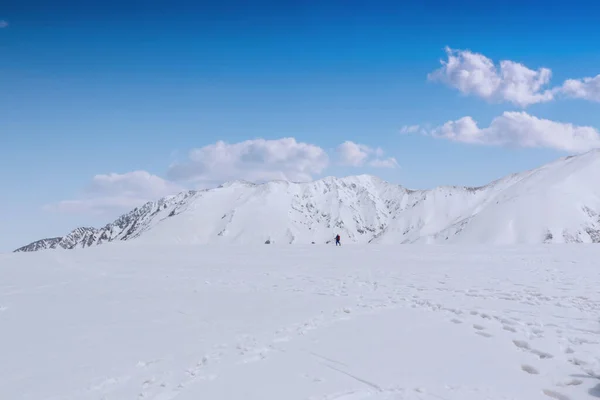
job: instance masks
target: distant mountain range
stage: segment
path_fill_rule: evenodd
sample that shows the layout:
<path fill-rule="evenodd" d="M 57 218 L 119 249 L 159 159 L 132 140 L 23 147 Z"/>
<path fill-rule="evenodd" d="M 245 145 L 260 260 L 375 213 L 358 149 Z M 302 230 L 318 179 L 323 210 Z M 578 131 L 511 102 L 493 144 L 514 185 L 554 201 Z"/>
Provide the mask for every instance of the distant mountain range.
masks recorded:
<path fill-rule="evenodd" d="M 569 243 L 600 243 L 600 151 L 594 150 L 581 155 L 563 158 L 535 169 L 511 175 L 482 187 L 440 187 L 429 190 L 412 190 L 366 175 L 338 178 L 330 177 L 308 183 L 294 183 L 283 181 L 254 184 L 242 181 L 230 182 L 214 189 L 184 192 L 145 204 L 101 228 L 83 227 L 75 229 L 66 236 L 39 240 L 14 251 L 25 252 L 47 249 L 69 249 L 89 247 L 113 241 L 133 240 L 155 244 L 170 243 L 207 244 L 217 243 L 252 244 L 330 243 L 339 232 L 343 243 L 407 244 L 411 243 L 504 244 Z"/>

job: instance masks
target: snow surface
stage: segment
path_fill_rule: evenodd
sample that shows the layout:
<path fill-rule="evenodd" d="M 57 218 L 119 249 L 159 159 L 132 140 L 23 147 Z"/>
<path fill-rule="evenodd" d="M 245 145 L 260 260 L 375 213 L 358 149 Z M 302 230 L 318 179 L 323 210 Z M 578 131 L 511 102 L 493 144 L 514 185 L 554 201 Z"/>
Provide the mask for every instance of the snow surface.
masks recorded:
<path fill-rule="evenodd" d="M 598 268 L 600 246 L 588 245 L 509 247 L 448 246 L 353 246 L 313 245 L 229 246 L 147 245 L 133 240 L 81 250 L 0 255 L 0 399 L 15 400 L 195 400 L 199 399 L 426 400 L 591 400 L 600 398 L 600 274 Z"/>
<path fill-rule="evenodd" d="M 344 243 L 407 244 L 411 243 L 494 244 L 600 243 L 600 151 L 595 150 L 577 156 L 563 158 L 533 170 L 511 175 L 479 188 L 455 187 L 440 187 L 430 190 L 412 190 L 366 175 L 341 178 L 327 178 L 307 183 L 276 181 L 260 184 L 235 181 L 210 190 L 185 192 L 149 203 L 126 214 L 101 229 L 79 228 L 63 238 L 45 239 L 23 247 L 17 251 L 34 251 L 51 248 L 82 248 L 113 241 L 133 240 L 151 244 L 261 244 L 266 243 L 325 244 L 339 233 Z"/>

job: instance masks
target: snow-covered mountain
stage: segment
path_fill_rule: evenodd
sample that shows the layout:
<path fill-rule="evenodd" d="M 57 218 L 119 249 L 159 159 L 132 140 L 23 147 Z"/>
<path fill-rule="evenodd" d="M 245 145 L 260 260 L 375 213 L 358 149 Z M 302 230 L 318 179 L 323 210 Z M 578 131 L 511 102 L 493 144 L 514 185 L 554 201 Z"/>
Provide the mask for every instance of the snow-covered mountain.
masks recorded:
<path fill-rule="evenodd" d="M 15 250 L 15 252 L 27 252 L 48 249 L 66 249 L 83 248 L 117 240 L 127 240 L 137 237 L 143 232 L 147 230 L 166 216 L 174 215 L 174 209 L 197 193 L 193 191 L 188 191 L 176 195 L 163 198 L 155 202 L 150 202 L 123 215 L 113 222 L 101 228 L 85 227 L 77 228 L 65 236 L 39 240 Z"/>
<path fill-rule="evenodd" d="M 394 244 L 417 243 L 443 243 L 490 244 L 600 242 L 600 151 L 595 150 L 581 155 L 563 158 L 539 168 L 506 177 L 479 188 L 457 187 L 440 187 L 430 190 L 412 190 L 366 175 L 342 178 L 326 178 L 308 183 L 293 183 L 279 180 L 258 185 L 241 181 L 231 182 L 210 190 L 184 192 L 149 203 L 126 214 L 102 228 L 79 228 L 62 238 L 44 239 L 25 246 L 15 251 L 33 251 L 50 248 L 81 248 L 112 241 L 135 239 L 149 243 L 185 243 L 194 244 L 217 243 L 329 243 L 337 232 L 342 236 L 343 243 L 377 243 Z"/>

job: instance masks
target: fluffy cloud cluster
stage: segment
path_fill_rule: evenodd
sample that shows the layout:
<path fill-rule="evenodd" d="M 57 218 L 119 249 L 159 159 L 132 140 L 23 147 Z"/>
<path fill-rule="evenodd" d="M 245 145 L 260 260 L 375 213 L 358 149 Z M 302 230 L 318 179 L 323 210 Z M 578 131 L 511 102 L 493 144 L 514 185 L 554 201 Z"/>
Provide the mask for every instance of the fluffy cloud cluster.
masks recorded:
<path fill-rule="evenodd" d="M 495 118 L 488 127 L 480 128 L 475 120 L 469 116 L 453 121 L 449 121 L 436 128 L 421 131 L 428 135 L 435 137 L 463 143 L 527 148 L 544 147 L 564 151 L 578 153 L 600 147 L 600 133 L 596 128 L 585 126 L 576 126 L 572 124 L 537 118 L 524 112 L 506 112 Z"/>
<path fill-rule="evenodd" d="M 276 140 L 258 139 L 229 144 L 222 141 L 209 145 L 191 150 L 185 162 L 172 164 L 167 171 L 167 180 L 142 170 L 121 174 L 96 175 L 79 199 L 62 201 L 47 208 L 54 210 L 73 212 L 90 212 L 102 214 L 107 213 L 112 214 L 129 210 L 146 202 L 177 193 L 188 187 L 195 188 L 213 187 L 226 181 L 241 179 L 256 182 L 280 179 L 294 181 L 308 181 L 328 168 L 330 157 L 324 149 L 313 144 L 299 142 L 293 138 L 284 138 Z M 346 165 L 358 166 L 367 165 L 374 167 L 394 167 L 398 164 L 394 158 L 383 158 L 383 151 L 379 148 L 374 149 L 364 145 L 358 145 L 352 142 L 345 142 L 337 148 L 341 162 Z"/>
<path fill-rule="evenodd" d="M 481 54 L 465 50 L 455 50 L 447 47 L 446 52 L 448 59 L 441 61 L 442 67 L 428 75 L 429 80 L 442 82 L 457 89 L 464 94 L 475 95 L 492 102 L 506 101 L 524 107 L 532 104 L 550 101 L 554 98 L 553 90 L 543 88 L 550 82 L 551 70 L 547 68 L 540 68 L 536 70 L 530 69 L 522 64 L 513 61 L 505 60 L 500 61 L 499 67 L 495 66 L 492 60 Z"/>
<path fill-rule="evenodd" d="M 357 167 L 368 165 L 372 167 L 383 168 L 395 168 L 398 164 L 394 157 L 383 158 L 384 153 L 381 148 L 372 148 L 362 144 L 358 144 L 351 141 L 346 141 L 338 147 L 337 151 L 339 155 L 340 163 L 343 165 Z"/>
<path fill-rule="evenodd" d="M 560 96 L 600 102 L 600 75 L 593 78 L 571 79 L 567 80 L 560 86 L 548 88 L 552 72 L 547 68 L 531 69 L 522 64 L 512 61 L 502 59 L 497 67 L 492 60 L 484 55 L 466 50 L 456 50 L 446 47 L 447 61 L 441 60 L 442 67 L 429 74 L 428 80 L 442 82 L 464 94 L 477 96 L 491 102 L 507 102 L 523 107 L 553 100 Z M 506 112 L 493 120 L 488 128 L 480 128 L 474 119 L 468 116 L 454 121 L 450 121 L 434 129 L 428 129 L 416 125 L 403 127 L 400 132 L 404 134 L 418 133 L 459 142 L 490 145 L 498 145 L 514 147 L 543 147 L 570 152 L 583 152 L 600 146 L 600 137 L 597 129 L 587 126 L 580 126 L 538 118 L 523 112 Z"/>
<path fill-rule="evenodd" d="M 485 55 L 467 50 L 457 50 L 446 47 L 447 60 L 441 60 L 442 67 L 427 75 L 429 80 L 443 83 L 458 90 L 463 94 L 477 96 L 491 102 L 508 102 L 523 108 L 533 104 L 551 101 L 561 96 L 600 102 L 600 75 L 578 79 L 568 79 L 560 86 L 548 88 L 552 73 L 550 69 L 544 67 L 534 70 L 518 62 L 507 60 L 501 60 L 498 65 Z"/>
<path fill-rule="evenodd" d="M 202 185 L 212 185 L 217 182 L 238 179 L 253 181 L 262 181 L 280 179 L 295 181 L 307 181 L 311 179 L 313 174 L 321 173 L 328 165 L 330 159 L 324 149 L 316 145 L 298 142 L 293 138 L 284 138 L 277 140 L 257 139 L 231 144 L 220 141 L 215 144 L 191 150 L 187 162 L 172 164 L 168 171 L 168 178 L 178 181 L 187 181 Z"/>

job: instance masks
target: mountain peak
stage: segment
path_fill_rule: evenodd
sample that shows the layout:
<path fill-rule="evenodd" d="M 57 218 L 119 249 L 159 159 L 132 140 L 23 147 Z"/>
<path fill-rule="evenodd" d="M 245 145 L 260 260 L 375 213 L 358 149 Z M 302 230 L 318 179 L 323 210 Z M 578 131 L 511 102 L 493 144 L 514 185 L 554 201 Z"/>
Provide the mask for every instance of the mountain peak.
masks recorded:
<path fill-rule="evenodd" d="M 219 188 L 226 188 L 234 186 L 245 186 L 250 187 L 255 186 L 258 184 L 246 180 L 240 179 L 236 180 L 227 181 L 217 186 L 217 190 Z"/>

